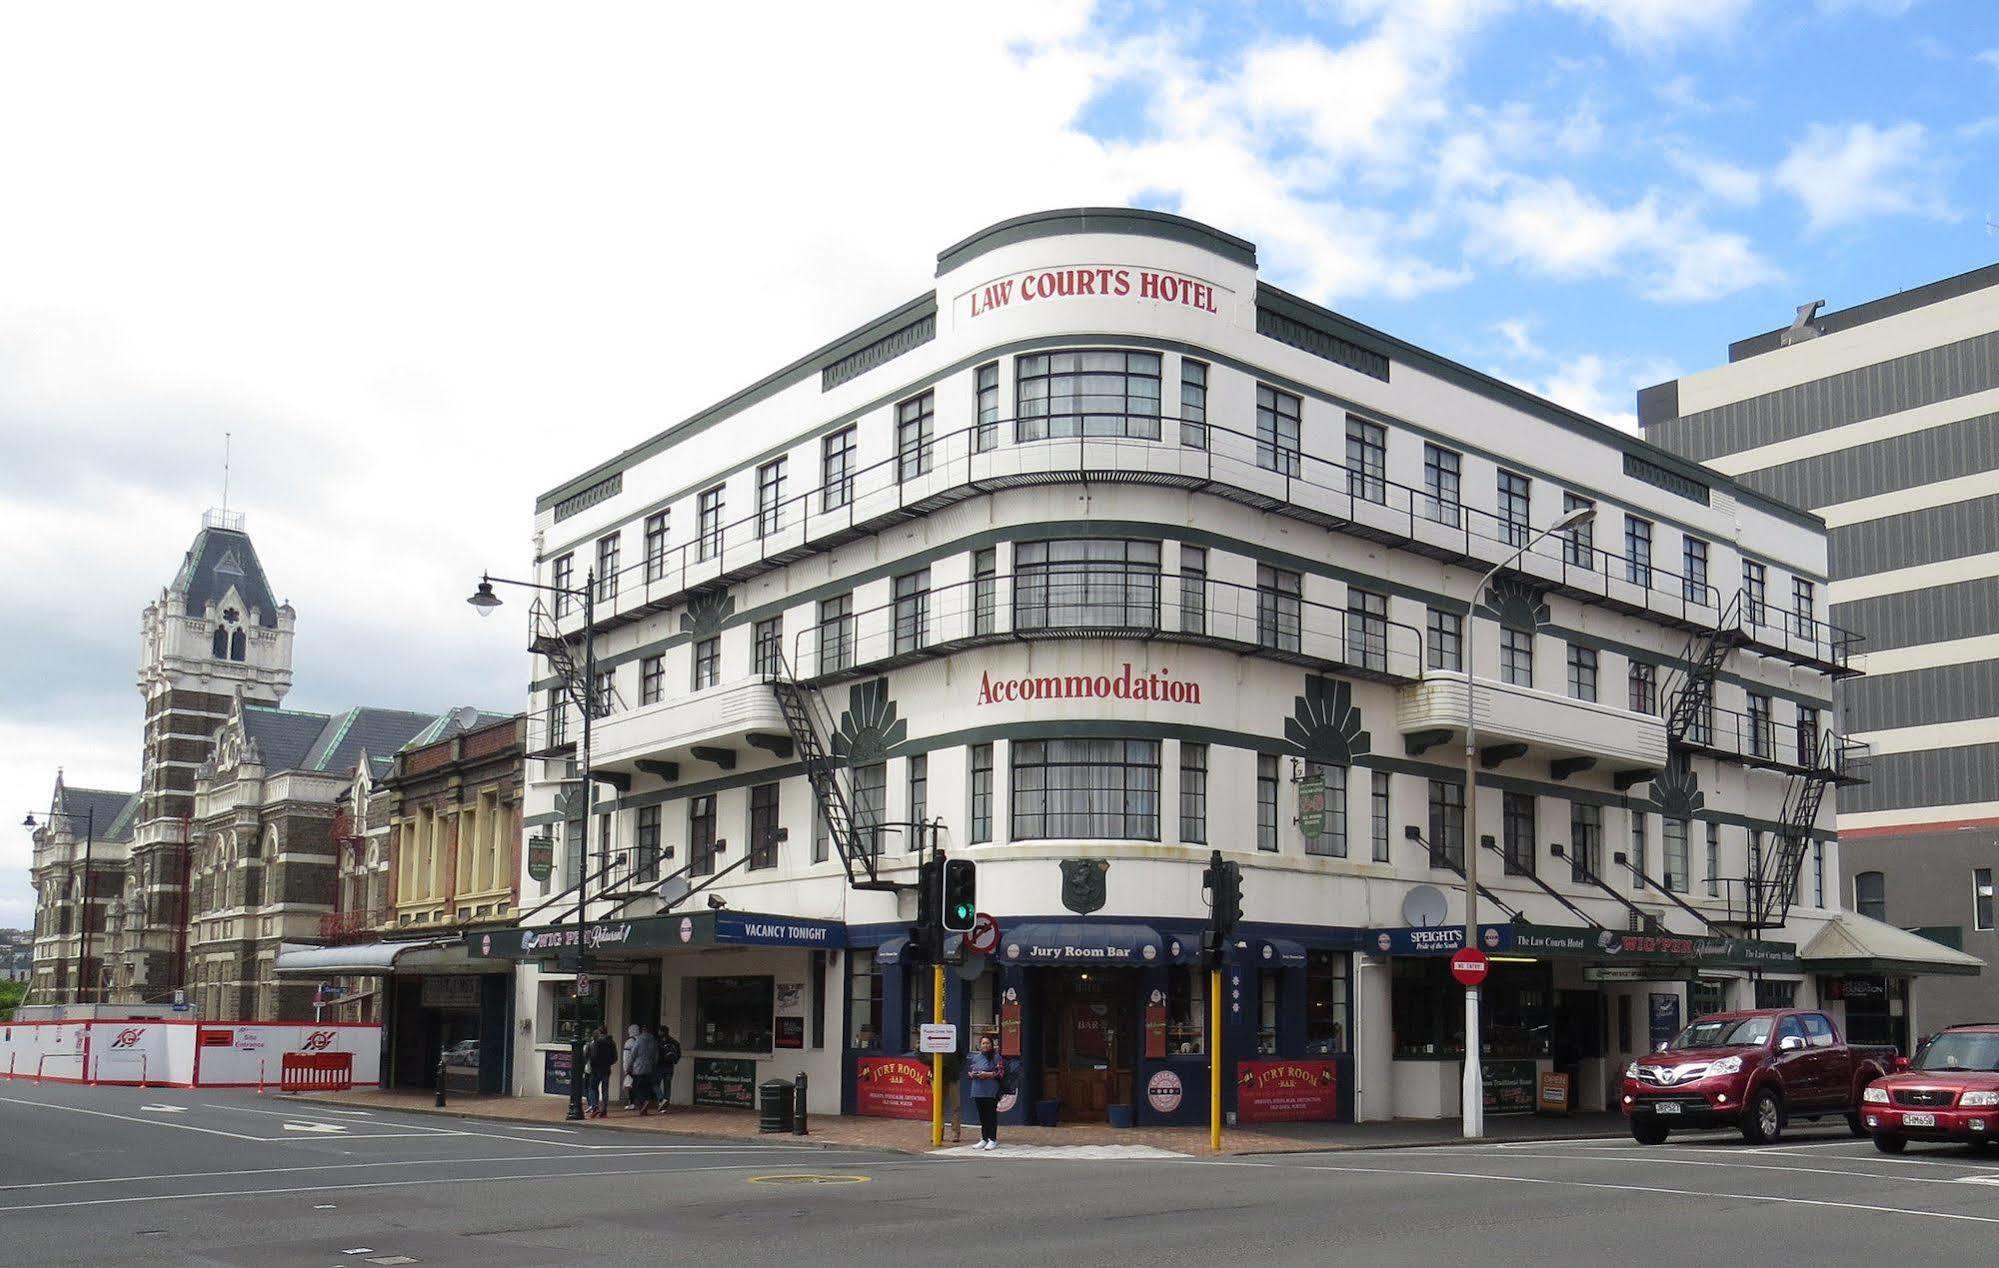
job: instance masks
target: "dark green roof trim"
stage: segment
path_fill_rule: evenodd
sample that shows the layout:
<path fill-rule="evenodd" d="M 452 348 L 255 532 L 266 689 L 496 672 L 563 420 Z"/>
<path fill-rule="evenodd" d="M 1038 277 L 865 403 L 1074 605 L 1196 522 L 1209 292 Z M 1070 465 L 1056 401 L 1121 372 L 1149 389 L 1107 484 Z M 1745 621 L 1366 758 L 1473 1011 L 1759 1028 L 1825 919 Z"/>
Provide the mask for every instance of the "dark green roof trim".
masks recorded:
<path fill-rule="evenodd" d="M 926 316 L 935 317 L 936 305 L 934 292 L 926 292 L 887 314 L 819 348 L 770 375 L 539 496 L 536 505 L 537 514 L 621 472 L 679 442 L 807 379 L 821 369 L 921 321 Z"/>
<path fill-rule="evenodd" d="M 1042 211 L 1008 219 L 988 227 L 938 252 L 936 273 L 939 277 L 1001 247 L 1041 238 L 1091 233 L 1143 236 L 1184 244 L 1211 252 L 1244 267 L 1256 267 L 1255 244 L 1196 221 L 1168 213 L 1129 208 L 1083 207 Z"/>
<path fill-rule="evenodd" d="M 622 472 L 616 472 L 609 477 L 579 492 L 565 498 L 555 505 L 554 518 L 558 522 L 619 494 L 622 490 Z"/>
<path fill-rule="evenodd" d="M 915 348 L 934 340 L 936 333 L 936 316 L 934 311 L 921 317 L 916 321 L 825 366 L 821 371 L 821 391 L 830 390 Z"/>
<path fill-rule="evenodd" d="M 1362 324 L 1259 281 L 1257 303 L 1325 334 L 1366 348 L 1470 392 L 1588 438 L 1609 444 L 1625 455 L 1634 455 L 1660 468 L 1709 487 L 1725 489 L 1741 503 L 1752 504 L 1781 519 L 1822 532 L 1826 526 L 1821 516 L 1767 496 L 1716 472 L 1622 430 L 1567 409 L 1534 394 Z"/>

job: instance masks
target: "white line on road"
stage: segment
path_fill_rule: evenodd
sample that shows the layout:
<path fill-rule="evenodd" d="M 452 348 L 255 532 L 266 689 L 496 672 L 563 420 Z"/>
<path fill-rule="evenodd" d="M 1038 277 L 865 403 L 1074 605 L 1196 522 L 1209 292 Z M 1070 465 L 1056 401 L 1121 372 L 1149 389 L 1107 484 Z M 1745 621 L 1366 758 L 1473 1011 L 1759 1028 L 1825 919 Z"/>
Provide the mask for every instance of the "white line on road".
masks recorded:
<path fill-rule="evenodd" d="M 294 1122 L 332 1122 L 332 1120 L 314 1118 L 311 1114 L 297 1111 L 290 1112 L 210 1103 L 202 1103 L 206 1108 L 284 1118 Z M 424 1131 L 447 1135 L 462 1134 L 451 1128 L 433 1127 L 418 1123 L 398 1123 L 393 1124 L 412 1131 Z"/>
<path fill-rule="evenodd" d="M 345 1134 L 348 1129 L 343 1125 L 319 1121 L 287 1122 L 283 1124 L 284 1130 L 291 1132 Z"/>
<path fill-rule="evenodd" d="M 0 1103 L 21 1105 L 155 1126 L 224 1137 L 237 1140 L 267 1143 L 270 1138 L 253 1136 L 156 1118 L 144 1118 L 73 1106 L 9 1097 L 0 1097 Z"/>
<path fill-rule="evenodd" d="M 150 1104 L 138 1107 L 141 1112 L 178 1114 L 186 1112 L 184 1107 L 179 1107 L 157 1104 Z"/>
<path fill-rule="evenodd" d="M 1905 1183 L 1952 1183 L 1950 1179 L 1916 1175 L 1897 1175 L 1885 1172 L 1747 1162 L 1673 1157 L 1652 1154 L 1643 1156 L 1625 1156 L 1594 1158 L 1588 1161 L 1598 1163 L 1627 1163 L 1643 1165 L 1712 1167 L 1774 1171 L 1799 1174 L 1834 1176 L 1863 1180 L 1888 1180 Z M 1511 1152 L 1507 1157 L 1572 1162 L 1579 1161 L 1570 1155 Z M 1441 1149 L 1428 1152 L 1440 1156 L 1475 1156 L 1468 1151 Z M 1858 1162 L 1870 1161 L 1866 1159 L 1854 1159 Z"/>

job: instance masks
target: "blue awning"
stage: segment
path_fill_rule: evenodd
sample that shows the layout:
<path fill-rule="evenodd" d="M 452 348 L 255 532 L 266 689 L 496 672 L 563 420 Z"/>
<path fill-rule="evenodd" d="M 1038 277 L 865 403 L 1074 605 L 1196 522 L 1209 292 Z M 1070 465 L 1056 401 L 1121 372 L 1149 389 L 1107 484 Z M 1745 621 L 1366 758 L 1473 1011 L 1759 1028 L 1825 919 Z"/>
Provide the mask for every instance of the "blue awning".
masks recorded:
<path fill-rule="evenodd" d="M 1299 943 L 1285 939 L 1267 938 L 1261 940 L 1257 953 L 1258 962 L 1266 966 L 1291 967 L 1303 967 L 1307 961 L 1306 951 Z"/>
<path fill-rule="evenodd" d="M 1003 925 L 999 957 L 1004 962 L 1022 965 L 1083 965 L 1105 967 L 1141 967 L 1168 962 L 1167 951 L 1157 930 L 1142 924 L 1110 922 L 1028 922 L 1009 928 Z"/>
<path fill-rule="evenodd" d="M 890 939 L 874 948 L 876 966 L 891 966 L 899 963 L 903 952 L 908 946 L 908 937 L 898 936 Z"/>

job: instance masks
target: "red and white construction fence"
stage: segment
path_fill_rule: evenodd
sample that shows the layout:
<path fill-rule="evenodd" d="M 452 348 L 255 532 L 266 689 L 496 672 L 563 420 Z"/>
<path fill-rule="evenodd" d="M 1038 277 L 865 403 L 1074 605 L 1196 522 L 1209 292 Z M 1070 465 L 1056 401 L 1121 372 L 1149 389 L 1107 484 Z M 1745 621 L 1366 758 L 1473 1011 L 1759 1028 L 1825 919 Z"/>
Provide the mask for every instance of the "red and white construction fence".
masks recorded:
<path fill-rule="evenodd" d="M 333 1088 L 349 1082 L 366 1086 L 379 1081 L 381 1026 L 373 1023 L 301 1023 L 85 1020 L 0 1023 L 0 1075 L 17 1080 L 144 1086 L 203 1087 Z"/>

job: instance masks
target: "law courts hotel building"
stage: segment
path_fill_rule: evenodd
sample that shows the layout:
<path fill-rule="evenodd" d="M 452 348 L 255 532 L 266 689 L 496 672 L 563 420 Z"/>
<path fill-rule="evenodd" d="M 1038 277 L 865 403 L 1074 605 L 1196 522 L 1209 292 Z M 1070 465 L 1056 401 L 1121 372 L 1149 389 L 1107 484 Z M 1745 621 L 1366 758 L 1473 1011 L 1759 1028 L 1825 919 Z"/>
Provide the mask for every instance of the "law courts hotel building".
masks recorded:
<path fill-rule="evenodd" d="M 568 1025 L 665 1020 L 686 1045 L 674 1096 L 732 1100 L 753 1081 L 808 1072 L 817 1108 L 907 1113 L 878 1083 L 905 1079 L 930 975 L 903 962 L 917 852 L 926 838 L 979 863 L 980 904 L 1002 927 L 996 952 L 950 976 L 946 1013 L 1021 1062 L 1007 1114 L 1197 1122 L 1205 1109 L 1208 1045 L 1222 1042 L 1232 1108 L 1271 1107 L 1256 1091 L 1274 1068 L 1305 1072 L 1322 1117 L 1440 1116 L 1457 1112 L 1463 994 L 1447 976 L 1466 848 L 1481 849 L 1483 941 L 1498 959 L 1487 989 L 1489 1101 L 1520 1109 L 1540 1071 L 1571 1071 L 1581 1106 L 1603 1106 L 1625 1061 L 1689 1011 L 1818 999 L 1811 948 L 1841 922 L 1831 788 L 1861 771 L 1832 726 L 1832 682 L 1851 671 L 1851 641 L 1829 623 L 1746 620 L 1738 581 L 1753 562 L 1773 596 L 1826 583 L 1821 521 L 1666 452 L 1259 282 L 1253 244 L 1182 218 L 1132 210 L 1074 210 L 1009 220 L 942 252 L 934 290 L 543 496 L 536 510 L 539 581 L 597 590 L 593 816 L 577 795 L 582 605 L 559 604 L 532 689 L 525 824 L 548 841 L 546 879 L 523 878 L 523 930 L 482 938 L 473 953 L 519 960 L 520 1091 L 562 1090 Z M 1208 1034 L 1201 870 L 1213 849 L 1243 863 L 1245 920 L 1228 958 L 1223 1035 Z M 1476 651 L 1479 841 L 1464 840 L 1465 667 Z M 1540 543 L 1477 595 L 1477 579 L 1561 515 L 1587 502 L 1594 522 Z M 589 920 L 573 924 L 580 876 Z"/>

